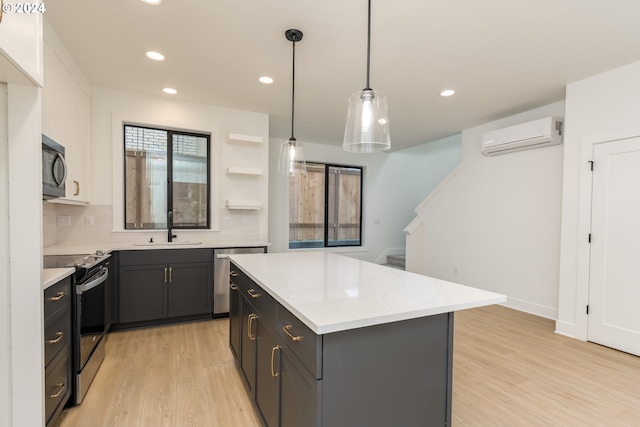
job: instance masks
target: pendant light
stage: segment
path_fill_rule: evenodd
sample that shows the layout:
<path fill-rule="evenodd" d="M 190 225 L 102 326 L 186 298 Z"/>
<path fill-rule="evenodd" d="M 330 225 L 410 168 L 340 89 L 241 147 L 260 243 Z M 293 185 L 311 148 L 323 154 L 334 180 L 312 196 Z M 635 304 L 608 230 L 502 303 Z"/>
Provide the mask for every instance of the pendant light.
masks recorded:
<path fill-rule="evenodd" d="M 292 87 L 291 130 L 291 137 L 286 141 L 281 144 L 278 170 L 281 175 L 289 175 L 306 172 L 306 163 L 304 157 L 304 148 L 303 143 L 296 141 L 294 134 L 294 117 L 295 95 L 295 44 L 302 40 L 303 34 L 300 30 L 294 29 L 290 29 L 285 32 L 285 37 L 292 42 L 293 61 L 292 70 Z"/>
<path fill-rule="evenodd" d="M 371 11 L 371 0 L 368 0 L 367 64 L 366 75 L 366 87 L 361 91 L 354 93 L 349 99 L 349 103 L 343 145 L 345 151 L 361 153 L 371 153 L 389 150 L 391 146 L 390 139 L 387 101 L 383 93 L 371 89 L 369 84 L 370 70 Z"/>

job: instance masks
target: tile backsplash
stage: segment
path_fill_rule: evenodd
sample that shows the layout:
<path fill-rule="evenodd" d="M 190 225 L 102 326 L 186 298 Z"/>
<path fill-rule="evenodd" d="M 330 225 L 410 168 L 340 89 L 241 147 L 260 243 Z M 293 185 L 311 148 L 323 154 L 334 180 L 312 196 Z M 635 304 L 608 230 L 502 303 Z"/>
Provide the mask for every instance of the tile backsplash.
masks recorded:
<path fill-rule="evenodd" d="M 44 246 L 63 244 L 70 245 L 77 245 L 111 243 L 137 243 L 148 242 L 151 237 L 157 242 L 167 241 L 166 229 L 143 231 L 113 231 L 113 214 L 111 205 L 94 205 L 82 206 L 43 202 L 43 242 Z M 175 230 L 177 239 L 211 241 L 221 240 L 228 241 L 267 240 L 261 234 L 260 216 L 259 211 L 231 211 L 223 208 L 219 210 L 220 226 L 220 231 L 186 230 Z"/>

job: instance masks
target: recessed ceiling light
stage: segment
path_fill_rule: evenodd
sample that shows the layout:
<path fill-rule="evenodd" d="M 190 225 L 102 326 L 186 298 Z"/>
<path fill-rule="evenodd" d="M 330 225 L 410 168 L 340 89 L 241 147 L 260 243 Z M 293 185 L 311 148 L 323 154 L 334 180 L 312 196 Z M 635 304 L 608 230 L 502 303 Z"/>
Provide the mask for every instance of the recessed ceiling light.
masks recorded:
<path fill-rule="evenodd" d="M 259 78 L 259 81 L 264 84 L 272 84 L 274 81 L 271 77 L 265 76 Z"/>
<path fill-rule="evenodd" d="M 158 52 L 152 51 L 147 51 L 145 54 L 147 58 L 157 61 L 163 61 L 165 58 L 166 57 L 162 54 Z"/>
<path fill-rule="evenodd" d="M 177 94 L 177 90 L 174 90 L 176 89 L 166 87 L 162 89 L 163 92 L 169 94 Z"/>
<path fill-rule="evenodd" d="M 162 0 L 140 0 L 144 3 L 151 5 L 160 5 L 162 2 Z"/>
<path fill-rule="evenodd" d="M 443 90 L 440 94 L 440 96 L 444 97 L 448 97 L 453 95 L 455 94 L 455 90 L 449 89 L 445 90 Z"/>

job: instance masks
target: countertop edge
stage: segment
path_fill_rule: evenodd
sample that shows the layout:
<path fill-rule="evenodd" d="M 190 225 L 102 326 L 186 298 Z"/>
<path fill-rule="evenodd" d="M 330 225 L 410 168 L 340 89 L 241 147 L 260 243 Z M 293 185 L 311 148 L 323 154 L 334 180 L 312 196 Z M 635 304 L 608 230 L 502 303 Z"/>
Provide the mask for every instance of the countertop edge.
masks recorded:
<path fill-rule="evenodd" d="M 42 270 L 41 277 L 41 290 L 45 290 L 51 286 L 71 275 L 75 272 L 75 268 L 48 268 Z"/>

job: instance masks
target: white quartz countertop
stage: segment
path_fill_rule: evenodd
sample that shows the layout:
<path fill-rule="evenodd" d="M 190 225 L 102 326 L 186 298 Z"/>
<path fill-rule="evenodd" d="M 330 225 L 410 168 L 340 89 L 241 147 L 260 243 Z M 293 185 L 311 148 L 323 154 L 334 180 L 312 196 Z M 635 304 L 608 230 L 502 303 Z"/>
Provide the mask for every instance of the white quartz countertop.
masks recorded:
<path fill-rule="evenodd" d="M 44 290 L 56 283 L 64 279 L 69 276 L 75 272 L 75 268 L 48 268 L 42 270 L 41 279 L 41 289 Z"/>
<path fill-rule="evenodd" d="M 258 247 L 270 246 L 268 242 L 262 241 L 203 241 L 194 239 L 187 240 L 176 240 L 172 243 L 164 242 L 154 242 L 152 243 L 144 241 L 131 243 L 99 243 L 95 244 L 55 245 L 45 246 L 43 250 L 44 255 L 62 255 L 91 254 L 96 252 L 96 250 L 102 250 L 106 253 L 121 250 L 143 250 L 166 249 L 187 249 L 210 248 L 208 249 L 229 248 Z"/>
<path fill-rule="evenodd" d="M 506 302 L 504 295 L 429 277 L 322 251 L 307 251 L 309 252 L 229 255 L 229 259 L 281 304 L 295 315 L 317 335 L 433 315 Z"/>

